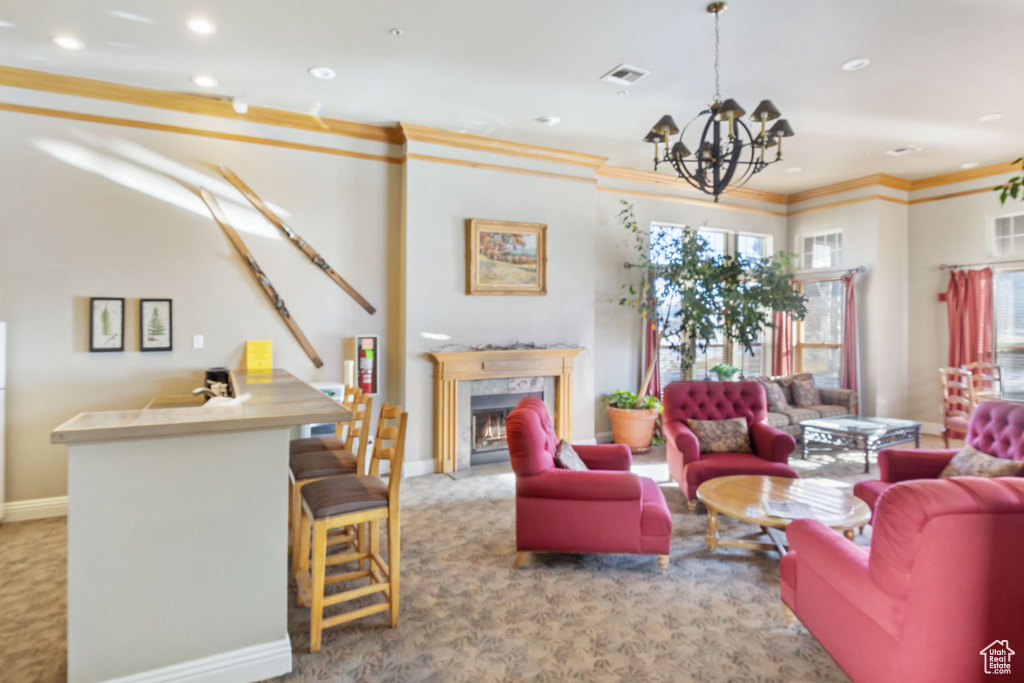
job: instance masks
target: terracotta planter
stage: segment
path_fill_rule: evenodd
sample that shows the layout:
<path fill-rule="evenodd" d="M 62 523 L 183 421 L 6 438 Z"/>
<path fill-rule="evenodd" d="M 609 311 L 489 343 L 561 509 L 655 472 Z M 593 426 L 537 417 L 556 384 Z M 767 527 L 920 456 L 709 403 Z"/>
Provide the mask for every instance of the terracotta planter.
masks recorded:
<path fill-rule="evenodd" d="M 656 409 L 623 409 L 607 407 L 613 435 L 613 441 L 618 444 L 624 444 L 630 447 L 633 453 L 645 453 L 651 451 L 651 442 L 657 418 L 660 412 Z"/>

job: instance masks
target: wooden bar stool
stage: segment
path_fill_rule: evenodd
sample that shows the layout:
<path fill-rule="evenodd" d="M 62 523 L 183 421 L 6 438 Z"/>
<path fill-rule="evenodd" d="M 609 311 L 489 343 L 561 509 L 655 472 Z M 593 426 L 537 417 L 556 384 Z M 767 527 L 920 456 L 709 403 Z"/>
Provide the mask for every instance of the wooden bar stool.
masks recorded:
<path fill-rule="evenodd" d="M 289 479 L 290 487 L 290 513 L 292 536 L 292 568 L 297 566 L 296 558 L 299 551 L 299 524 L 301 508 L 301 490 L 306 484 L 328 477 L 362 474 L 366 472 L 366 455 L 373 402 L 372 396 L 360 393 L 347 407 L 353 412 L 353 419 L 348 425 L 347 436 L 339 448 L 294 453 L 290 455 Z"/>
<path fill-rule="evenodd" d="M 351 434 L 352 423 L 348 421 L 337 422 L 334 435 L 330 437 L 317 436 L 295 439 L 291 440 L 289 444 L 290 455 L 308 452 L 318 452 L 326 450 L 341 449 L 352 450 L 346 437 Z M 353 405 L 363 393 L 358 386 L 345 386 L 343 389 L 342 404 L 348 407 Z"/>
<path fill-rule="evenodd" d="M 401 407 L 384 404 L 381 408 L 376 438 L 370 464 L 370 474 L 327 478 L 306 484 L 301 490 L 302 506 L 299 536 L 300 546 L 295 574 L 300 605 L 311 605 L 311 652 L 320 651 L 323 629 L 390 609 L 391 627 L 398 623 L 400 547 L 399 514 L 399 494 L 407 418 Z M 360 533 L 354 550 L 327 556 L 328 535 L 330 530 L 369 525 L 369 533 Z M 378 593 L 383 594 L 384 602 L 324 617 L 324 608 Z M 325 596 L 325 584 L 358 580 L 369 579 L 369 584 Z M 387 518 L 387 562 L 380 555 L 379 522 Z M 357 570 L 327 575 L 326 567 L 352 562 L 358 562 Z M 390 468 L 387 484 L 379 478 L 381 460 L 389 460 Z"/>

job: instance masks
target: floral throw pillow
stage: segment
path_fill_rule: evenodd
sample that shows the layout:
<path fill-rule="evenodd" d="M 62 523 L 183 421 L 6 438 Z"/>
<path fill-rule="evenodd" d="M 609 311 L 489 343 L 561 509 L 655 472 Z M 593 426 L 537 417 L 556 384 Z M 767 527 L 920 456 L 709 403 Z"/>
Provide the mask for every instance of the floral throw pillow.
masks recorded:
<path fill-rule="evenodd" d="M 556 463 L 559 467 L 575 471 L 586 471 L 589 469 L 572 446 L 563 439 L 559 441 L 555 457 Z"/>
<path fill-rule="evenodd" d="M 814 385 L 813 380 L 802 380 L 798 379 L 793 381 L 792 388 L 795 405 L 798 407 L 807 407 L 821 405 L 821 400 L 819 391 Z"/>
<path fill-rule="evenodd" d="M 748 427 L 746 419 L 742 417 L 723 420 L 699 420 L 687 419 L 686 422 L 691 431 L 698 437 L 701 453 L 729 452 L 734 453 L 752 453 Z"/>
<path fill-rule="evenodd" d="M 769 380 L 759 380 L 765 389 L 768 407 L 768 412 L 780 412 L 789 409 L 789 405 L 782 387 L 773 381 Z"/>
<path fill-rule="evenodd" d="M 1014 476 L 1019 474 L 1024 463 L 997 457 L 985 454 L 970 446 L 964 446 L 952 459 L 939 475 L 942 478 L 961 476 L 995 477 Z"/>

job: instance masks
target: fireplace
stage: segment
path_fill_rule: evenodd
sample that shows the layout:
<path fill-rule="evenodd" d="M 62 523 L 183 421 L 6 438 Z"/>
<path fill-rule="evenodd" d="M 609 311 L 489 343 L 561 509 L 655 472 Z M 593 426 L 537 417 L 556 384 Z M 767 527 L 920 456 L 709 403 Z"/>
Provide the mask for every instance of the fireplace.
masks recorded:
<path fill-rule="evenodd" d="M 508 461 L 510 457 L 507 445 L 505 421 L 507 416 L 522 399 L 529 397 L 544 399 L 543 391 L 520 393 L 509 393 L 494 395 L 473 395 L 470 400 L 471 423 L 470 446 L 470 466 Z"/>

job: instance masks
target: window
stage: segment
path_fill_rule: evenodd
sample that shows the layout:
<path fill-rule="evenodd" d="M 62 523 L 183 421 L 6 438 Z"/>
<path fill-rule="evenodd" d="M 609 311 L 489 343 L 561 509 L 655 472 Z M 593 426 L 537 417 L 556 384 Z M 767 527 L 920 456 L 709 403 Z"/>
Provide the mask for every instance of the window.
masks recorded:
<path fill-rule="evenodd" d="M 1024 214 L 997 217 L 994 223 L 995 255 L 999 256 L 1024 254 Z"/>
<path fill-rule="evenodd" d="M 715 335 L 705 350 L 696 349 L 690 375 L 692 379 L 714 379 L 711 369 L 720 364 L 727 363 L 740 367 L 744 376 L 751 377 L 764 374 L 763 357 L 763 334 L 751 348 L 752 354 L 725 341 L 720 335 Z M 720 256 L 731 255 L 751 259 L 764 257 L 770 248 L 770 236 L 731 232 L 709 228 L 701 228 L 696 232 L 708 241 L 711 250 Z M 682 379 L 681 363 L 677 352 L 672 351 L 670 344 L 679 344 L 677 339 L 665 339 L 659 354 L 659 367 L 663 384 Z M 679 226 L 653 224 L 651 228 L 652 234 L 662 231 L 681 230 Z"/>
<path fill-rule="evenodd" d="M 841 267 L 842 257 L 842 232 L 842 230 L 819 234 L 800 236 L 799 251 L 801 255 L 801 265 L 803 269 L 814 269 L 837 268 Z"/>
<path fill-rule="evenodd" d="M 842 327 L 844 292 L 842 280 L 835 279 L 800 283 L 800 288 L 807 298 L 807 313 L 805 319 L 797 322 L 795 358 L 797 372 L 810 372 L 814 374 L 816 386 L 837 389 L 839 385 L 842 339 Z"/>
<path fill-rule="evenodd" d="M 1004 394 L 1007 398 L 1024 398 L 1024 270 L 997 272 L 994 277 L 994 286 L 996 363 L 1001 368 Z"/>

